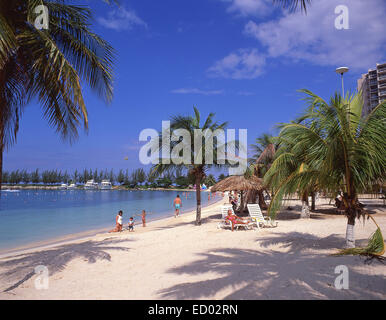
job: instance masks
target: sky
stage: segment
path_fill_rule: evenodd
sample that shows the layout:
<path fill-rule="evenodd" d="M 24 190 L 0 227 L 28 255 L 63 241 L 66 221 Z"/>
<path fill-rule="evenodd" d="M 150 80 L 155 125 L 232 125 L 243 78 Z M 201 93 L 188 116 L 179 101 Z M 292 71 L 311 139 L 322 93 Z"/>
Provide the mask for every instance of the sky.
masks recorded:
<path fill-rule="evenodd" d="M 137 158 L 142 144 L 138 139 L 141 130 L 148 128 L 161 129 L 161 122 L 176 114 L 191 115 L 196 105 L 204 117 L 212 111 L 219 122 L 228 121 L 230 129 L 248 129 L 248 144 L 252 144 L 261 133 L 276 133 L 275 124 L 293 120 L 306 106 L 298 89 L 306 88 L 327 99 L 341 88 L 340 78 L 335 72 L 336 67 L 347 66 L 350 70 L 344 77 L 345 89 L 355 92 L 357 79 L 378 63 L 386 62 L 386 2 L 382 0 L 314 0 L 307 13 L 292 13 L 273 5 L 271 0 L 120 0 L 121 7 L 111 6 L 97 0 L 75 2 L 90 6 L 94 13 L 93 29 L 114 47 L 117 55 L 114 73 L 114 99 L 108 106 L 84 85 L 84 95 L 89 114 L 89 133 L 81 131 L 79 139 L 72 144 L 62 140 L 43 117 L 39 104 L 33 101 L 26 107 L 20 125 L 17 142 L 4 154 L 4 170 L 43 169 L 81 170 L 85 168 L 132 169 L 144 167 Z M 349 29 L 335 29 L 335 19 L 340 15 L 334 12 L 337 5 L 347 5 Z"/>

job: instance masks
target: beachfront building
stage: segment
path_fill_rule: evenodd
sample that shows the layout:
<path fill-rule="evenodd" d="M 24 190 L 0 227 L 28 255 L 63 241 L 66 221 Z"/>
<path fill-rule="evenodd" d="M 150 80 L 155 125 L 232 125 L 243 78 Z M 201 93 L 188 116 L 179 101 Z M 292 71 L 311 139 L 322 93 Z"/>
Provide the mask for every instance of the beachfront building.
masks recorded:
<path fill-rule="evenodd" d="M 358 91 L 362 90 L 362 94 L 364 105 L 362 115 L 366 115 L 377 106 L 381 102 L 386 99 L 386 62 L 381 64 L 377 64 L 375 69 L 369 69 L 367 73 L 362 75 L 362 76 L 357 82 L 357 87 Z"/>

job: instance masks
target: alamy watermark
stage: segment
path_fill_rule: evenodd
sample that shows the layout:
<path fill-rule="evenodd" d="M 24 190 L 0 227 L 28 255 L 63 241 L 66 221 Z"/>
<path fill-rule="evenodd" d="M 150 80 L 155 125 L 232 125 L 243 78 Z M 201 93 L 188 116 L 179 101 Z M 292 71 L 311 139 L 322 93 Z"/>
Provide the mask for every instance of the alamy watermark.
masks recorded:
<path fill-rule="evenodd" d="M 229 164 L 229 175 L 240 175 L 244 174 L 247 168 L 247 129 L 238 129 L 238 139 L 236 140 L 236 129 L 227 129 L 226 132 L 222 129 L 213 130 L 207 129 L 203 130 L 199 129 L 195 129 L 192 137 L 190 132 L 185 129 L 178 129 L 171 131 L 170 125 L 170 121 L 162 121 L 162 130 L 161 137 L 156 129 L 145 129 L 140 132 L 139 139 L 140 142 L 148 142 L 139 150 L 139 159 L 142 164 L 174 164 L 178 165 L 203 164 L 210 165 L 215 164 L 222 165 Z"/>
<path fill-rule="evenodd" d="M 337 5 L 335 9 L 335 14 L 339 15 L 335 18 L 335 28 L 339 30 L 345 29 L 349 29 L 349 10 L 347 6 L 345 5 Z"/>
<path fill-rule="evenodd" d="M 340 290 L 343 289 L 348 290 L 349 288 L 349 271 L 347 266 L 343 265 L 338 265 L 337 267 L 336 265 L 334 272 L 335 274 L 339 274 L 335 279 L 335 280 L 334 284 L 336 289 Z"/>
<path fill-rule="evenodd" d="M 35 7 L 34 12 L 37 16 L 35 19 L 34 24 L 35 28 L 39 30 L 46 29 L 44 30 L 48 30 L 49 26 L 49 11 L 47 6 L 43 5 L 39 5 Z"/>
<path fill-rule="evenodd" d="M 43 265 L 39 265 L 34 268 L 34 271 L 37 276 L 34 281 L 35 289 L 40 290 L 45 290 L 49 289 L 49 272 L 47 267 Z"/>

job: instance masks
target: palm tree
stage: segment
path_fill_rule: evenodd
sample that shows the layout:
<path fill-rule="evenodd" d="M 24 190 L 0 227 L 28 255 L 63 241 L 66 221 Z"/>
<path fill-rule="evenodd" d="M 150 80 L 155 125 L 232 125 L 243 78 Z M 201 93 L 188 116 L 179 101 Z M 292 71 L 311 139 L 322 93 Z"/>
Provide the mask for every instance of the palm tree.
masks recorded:
<path fill-rule="evenodd" d="M 185 116 L 179 115 L 171 118 L 170 128 L 172 132 L 177 129 L 183 129 L 187 130 L 192 138 L 190 148 L 191 152 L 190 157 L 192 164 L 183 164 L 177 165 L 173 163 L 167 164 L 162 164 L 161 158 L 159 164 L 154 165 L 152 172 L 159 175 L 167 172 L 171 172 L 177 170 L 182 167 L 186 167 L 189 175 L 193 175 L 195 179 L 197 208 L 196 211 L 196 225 L 201 225 L 201 183 L 206 176 L 206 172 L 209 167 L 216 166 L 221 166 L 217 158 L 217 141 L 213 139 L 213 164 L 195 164 L 193 163 L 199 153 L 205 154 L 205 143 L 202 144 L 201 150 L 195 150 L 194 141 L 194 130 L 199 129 L 204 130 L 208 129 L 212 132 L 219 129 L 225 129 L 227 125 L 226 122 L 219 124 L 213 120 L 215 113 L 210 113 L 202 125 L 201 122 L 201 116 L 199 110 L 194 106 L 194 116 Z M 171 143 L 170 150 L 172 150 L 174 146 L 182 141 L 176 141 Z M 162 141 L 162 134 L 160 134 L 159 141 Z"/>
<path fill-rule="evenodd" d="M 251 145 L 254 152 L 253 156 L 249 160 L 249 164 L 248 172 L 247 176 L 255 176 L 259 178 L 263 178 L 265 174 L 270 167 L 274 159 L 277 146 L 277 138 L 270 134 L 264 133 L 257 138 L 256 139 L 256 143 Z M 263 189 L 261 190 L 248 190 L 246 195 L 247 203 L 256 203 L 257 196 L 259 200 L 259 204 L 262 209 L 267 209 L 263 193 Z"/>
<path fill-rule="evenodd" d="M 33 98 L 37 99 L 42 106 L 43 116 L 60 135 L 71 142 L 77 137 L 79 128 L 83 125 L 86 130 L 88 126 L 87 110 L 82 94 L 82 80 L 86 83 L 101 97 L 107 102 L 111 101 L 113 95 L 112 76 L 113 59 L 114 55 L 112 47 L 108 43 L 93 32 L 90 27 L 92 18 L 91 10 L 87 8 L 68 4 L 61 0 L 54 1 L 36 0 L 14 0 L 0 2 L 0 156 L 0 186 L 1 182 L 4 150 L 14 144 L 19 126 L 19 120 L 26 105 Z M 34 27 L 36 16 L 34 9 L 39 5 L 45 5 L 49 12 L 49 28 L 40 30 Z"/>
<path fill-rule="evenodd" d="M 282 197 L 295 191 L 303 192 L 315 186 L 331 196 L 335 196 L 340 190 L 344 191 L 343 201 L 347 218 L 346 243 L 348 247 L 355 247 L 354 232 L 355 218 L 367 214 L 358 201 L 358 193 L 370 189 L 374 184 L 385 180 L 386 154 L 386 100 L 373 109 L 371 113 L 362 118 L 363 101 L 360 93 L 343 98 L 338 94 L 332 97 L 328 103 L 318 96 L 307 90 L 301 90 L 306 94 L 307 110 L 296 122 L 284 124 L 280 133 L 280 139 L 289 143 L 278 155 L 266 176 L 266 180 L 270 180 L 277 188 L 277 192 L 269 207 L 271 215 L 277 211 Z M 283 174 L 284 169 L 279 170 L 281 164 L 286 164 L 287 172 Z M 291 170 L 288 164 L 293 165 Z"/>
<path fill-rule="evenodd" d="M 288 8 L 291 12 L 295 11 L 300 8 L 301 11 L 306 13 L 307 11 L 307 7 L 311 4 L 312 0 L 273 0 L 274 3 L 278 3 L 282 5 L 284 8 Z"/>

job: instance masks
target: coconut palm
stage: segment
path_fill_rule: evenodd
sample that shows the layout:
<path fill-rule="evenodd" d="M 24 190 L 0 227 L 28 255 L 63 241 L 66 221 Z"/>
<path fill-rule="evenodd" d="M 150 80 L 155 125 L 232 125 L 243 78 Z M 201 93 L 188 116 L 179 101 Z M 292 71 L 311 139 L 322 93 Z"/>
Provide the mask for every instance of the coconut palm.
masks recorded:
<path fill-rule="evenodd" d="M 276 211 L 280 206 L 280 201 L 284 195 L 298 192 L 301 196 L 302 207 L 301 214 L 301 218 L 310 218 L 310 211 L 308 199 L 308 196 L 316 187 L 313 182 L 303 185 L 305 186 L 302 190 L 297 180 L 301 177 L 305 176 L 310 171 L 310 167 L 304 163 L 302 157 L 303 153 L 299 152 L 294 152 L 295 143 L 287 140 L 281 135 L 278 139 L 280 142 L 274 161 L 264 177 L 265 183 L 273 188 L 277 193 L 274 197 L 269 210 L 271 213 Z"/>
<path fill-rule="evenodd" d="M 42 107 L 43 116 L 54 129 L 64 138 L 72 141 L 78 136 L 78 129 L 82 126 L 87 129 L 88 125 L 87 109 L 82 94 L 82 83 L 86 83 L 101 97 L 107 102 L 111 101 L 113 93 L 112 78 L 113 56 L 113 49 L 108 43 L 93 32 L 90 27 L 92 18 L 90 8 L 67 4 L 65 0 L 13 0 L 0 2 L 0 186 L 2 174 L 2 158 L 4 150 L 12 145 L 15 141 L 23 109 L 32 98 L 36 99 Z M 35 28 L 34 24 L 36 17 L 34 10 L 38 5 L 44 5 L 48 8 L 49 16 L 48 30 Z"/>
<path fill-rule="evenodd" d="M 300 10 L 306 13 L 307 11 L 307 7 L 311 4 L 312 0 L 273 0 L 274 3 L 277 3 L 281 5 L 285 8 L 287 8 L 291 11 L 295 11 L 300 8 Z"/>
<path fill-rule="evenodd" d="M 386 101 L 380 104 L 365 117 L 361 117 L 362 113 L 363 101 L 360 93 L 344 98 L 338 94 L 334 95 L 328 103 L 318 96 L 307 90 L 300 90 L 307 95 L 305 99 L 308 106 L 304 114 L 295 122 L 283 125 L 279 136 L 281 140 L 288 143 L 281 152 L 279 147 L 278 155 L 265 178 L 275 185 L 277 192 L 269 207 L 271 215 L 277 211 L 281 198 L 296 191 L 303 192 L 315 186 L 333 196 L 342 189 L 344 193 L 343 200 L 347 219 L 346 242 L 348 247 L 355 247 L 354 232 L 355 218 L 366 214 L 358 200 L 358 193 L 370 189 L 374 184 L 385 180 L 386 174 L 386 139 Z M 281 164 L 285 164 L 285 169 L 279 170 Z"/>
<path fill-rule="evenodd" d="M 247 176 L 255 176 L 259 178 L 263 178 L 265 174 L 270 167 L 274 159 L 277 146 L 277 137 L 272 136 L 271 134 L 264 133 L 257 138 L 256 139 L 256 143 L 251 145 L 254 152 L 253 156 L 249 160 L 249 164 L 248 172 Z M 246 195 L 247 203 L 256 203 L 257 196 L 259 200 L 259 204 L 262 209 L 268 209 L 263 195 L 264 190 L 268 193 L 265 189 L 260 190 L 248 190 Z"/>
<path fill-rule="evenodd" d="M 187 116 L 179 115 L 171 118 L 170 127 L 171 131 L 178 129 L 185 129 L 190 134 L 191 140 L 189 145 L 191 154 L 189 156 L 192 164 L 175 164 L 172 162 L 169 164 L 163 164 L 160 158 L 159 164 L 153 165 L 152 173 L 160 175 L 166 172 L 173 172 L 184 166 L 188 170 L 188 174 L 195 176 L 196 198 L 197 205 L 196 214 L 196 225 L 201 225 L 201 184 L 206 176 L 206 171 L 211 167 L 219 167 L 224 165 L 220 163 L 225 159 L 217 159 L 217 146 L 222 147 L 222 142 L 217 141 L 217 139 L 213 139 L 213 145 L 209 145 L 213 150 L 213 164 L 207 164 L 203 162 L 202 164 L 195 164 L 195 159 L 200 155 L 205 155 L 205 143 L 202 143 L 201 149 L 195 151 L 194 138 L 194 130 L 200 129 L 204 132 L 204 130 L 208 129 L 212 132 L 204 133 L 204 138 L 210 138 L 210 135 L 217 130 L 223 130 L 227 127 L 227 122 L 221 123 L 214 122 L 215 113 L 210 113 L 203 123 L 201 123 L 201 115 L 198 109 L 194 106 L 194 116 Z M 170 145 L 170 151 L 175 146 L 183 141 L 181 138 L 179 141 L 172 141 Z M 159 141 L 160 143 L 162 140 L 162 135 L 160 132 Z"/>

